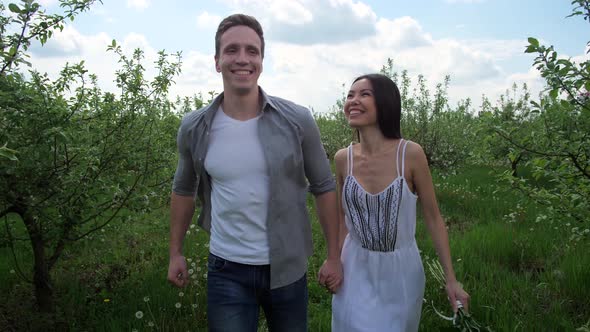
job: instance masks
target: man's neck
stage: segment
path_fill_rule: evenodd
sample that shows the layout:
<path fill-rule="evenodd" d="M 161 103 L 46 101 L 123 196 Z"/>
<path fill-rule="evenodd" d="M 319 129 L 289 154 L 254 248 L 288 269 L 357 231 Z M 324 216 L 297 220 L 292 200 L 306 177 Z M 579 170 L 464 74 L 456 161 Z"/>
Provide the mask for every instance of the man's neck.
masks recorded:
<path fill-rule="evenodd" d="M 251 119 L 257 116 L 261 110 L 262 102 L 257 88 L 253 92 L 246 95 L 239 95 L 228 93 L 224 93 L 224 97 L 222 103 L 223 110 L 226 115 L 237 120 L 243 121 Z"/>

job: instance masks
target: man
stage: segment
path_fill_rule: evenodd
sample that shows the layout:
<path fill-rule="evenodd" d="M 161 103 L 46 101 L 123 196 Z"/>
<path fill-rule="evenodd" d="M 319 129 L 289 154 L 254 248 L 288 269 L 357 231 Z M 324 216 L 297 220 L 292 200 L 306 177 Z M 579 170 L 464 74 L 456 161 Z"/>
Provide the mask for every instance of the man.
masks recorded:
<path fill-rule="evenodd" d="M 307 331 L 307 258 L 312 254 L 311 227 L 306 206 L 308 188 L 315 196 L 318 216 L 328 243 L 328 257 L 319 272 L 320 283 L 334 291 L 342 281 L 342 271 L 338 241 L 338 221 L 335 183 L 313 118 L 308 110 L 289 101 L 267 95 L 258 85 L 264 54 L 263 30 L 257 20 L 251 16 L 236 14 L 225 18 L 219 25 L 215 39 L 215 67 L 222 74 L 224 91 L 208 106 L 184 117 L 178 132 L 179 161 L 175 175 L 171 203 L 170 259 L 168 280 L 180 288 L 188 282 L 186 262 L 182 254 L 182 243 L 194 212 L 194 195 L 198 195 L 202 205 L 198 222 L 210 235 L 210 253 L 208 261 L 208 322 L 210 331 L 257 331 L 259 308 L 263 308 L 270 331 Z"/>

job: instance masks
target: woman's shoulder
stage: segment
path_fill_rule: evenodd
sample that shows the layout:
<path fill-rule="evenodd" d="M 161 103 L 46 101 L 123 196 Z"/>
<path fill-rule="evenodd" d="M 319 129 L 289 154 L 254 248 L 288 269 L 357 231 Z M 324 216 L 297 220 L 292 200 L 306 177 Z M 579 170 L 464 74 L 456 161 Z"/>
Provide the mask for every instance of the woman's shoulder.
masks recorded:
<path fill-rule="evenodd" d="M 335 165 L 337 169 L 338 170 L 344 170 L 347 166 L 347 161 L 348 147 L 340 149 L 335 153 L 334 158 Z"/>
<path fill-rule="evenodd" d="M 348 148 L 342 148 L 337 151 L 334 156 L 334 161 L 337 163 L 346 162 L 347 158 Z"/>
<path fill-rule="evenodd" d="M 420 144 L 413 141 L 407 140 L 406 153 L 406 159 L 411 162 L 419 162 L 424 160 L 425 161 L 426 160 L 426 156 L 424 151 L 421 145 Z"/>
<path fill-rule="evenodd" d="M 406 155 L 411 154 L 418 154 L 422 152 L 423 153 L 424 152 L 422 146 L 418 143 L 411 140 L 405 139 L 404 139 L 406 146 Z M 402 146 L 403 148 L 403 143 Z"/>

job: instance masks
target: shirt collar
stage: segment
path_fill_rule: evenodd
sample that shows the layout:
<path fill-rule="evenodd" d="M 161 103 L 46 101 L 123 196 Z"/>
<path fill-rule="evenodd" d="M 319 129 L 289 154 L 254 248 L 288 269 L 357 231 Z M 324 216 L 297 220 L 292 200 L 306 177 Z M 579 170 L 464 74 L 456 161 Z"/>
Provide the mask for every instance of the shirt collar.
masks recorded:
<path fill-rule="evenodd" d="M 224 97 L 224 93 L 222 92 L 214 99 L 208 107 L 209 112 L 205 113 L 205 120 L 207 125 L 210 126 L 214 116 L 219 108 Z M 270 109 L 278 110 L 278 109 L 272 98 L 268 96 L 264 90 L 259 86 L 259 95 L 262 99 L 262 111 L 263 113 Z"/>

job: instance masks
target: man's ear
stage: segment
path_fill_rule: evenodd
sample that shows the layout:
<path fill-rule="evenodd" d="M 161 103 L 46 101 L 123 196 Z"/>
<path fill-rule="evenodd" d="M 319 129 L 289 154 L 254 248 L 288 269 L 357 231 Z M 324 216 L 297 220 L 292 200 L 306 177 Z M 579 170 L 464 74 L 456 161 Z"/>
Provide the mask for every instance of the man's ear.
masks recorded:
<path fill-rule="evenodd" d="M 221 68 L 219 64 L 219 60 L 218 57 L 214 56 L 215 64 L 216 71 L 219 73 L 221 72 Z"/>

